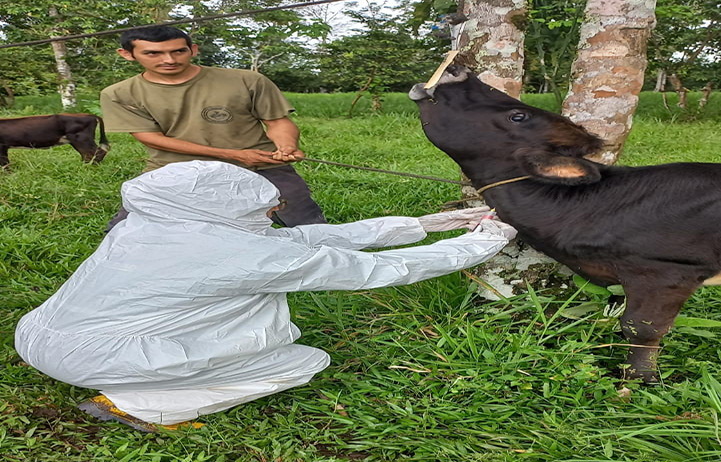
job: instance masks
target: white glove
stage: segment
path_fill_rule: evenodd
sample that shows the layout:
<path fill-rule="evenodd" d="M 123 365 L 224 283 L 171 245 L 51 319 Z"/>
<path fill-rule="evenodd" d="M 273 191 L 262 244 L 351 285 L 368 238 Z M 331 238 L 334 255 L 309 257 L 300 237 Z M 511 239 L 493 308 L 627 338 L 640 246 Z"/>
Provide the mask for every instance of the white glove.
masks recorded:
<path fill-rule="evenodd" d="M 485 206 L 483 207 L 469 208 L 427 215 L 418 217 L 419 222 L 426 232 L 438 232 L 465 228 L 466 229 L 472 230 L 477 226 L 484 216 L 489 215 L 490 208 Z"/>
<path fill-rule="evenodd" d="M 502 236 L 509 240 L 509 241 L 516 237 L 517 231 L 514 227 L 497 219 L 483 219 L 473 231 L 475 233 L 487 233 Z"/>

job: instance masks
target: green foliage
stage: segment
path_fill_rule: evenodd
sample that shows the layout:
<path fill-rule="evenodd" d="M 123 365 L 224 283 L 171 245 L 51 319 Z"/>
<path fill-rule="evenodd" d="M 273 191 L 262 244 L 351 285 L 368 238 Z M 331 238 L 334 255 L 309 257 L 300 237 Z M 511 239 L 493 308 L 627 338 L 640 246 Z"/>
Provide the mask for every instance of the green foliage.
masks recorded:
<path fill-rule="evenodd" d="M 718 51 L 721 47 L 721 13 L 718 2 L 714 0 L 693 0 L 681 2 L 674 0 L 658 0 L 656 11 L 657 23 L 650 40 L 648 53 L 649 59 L 649 71 L 654 73 L 661 68 L 669 74 L 677 73 L 685 86 L 692 89 L 699 90 L 705 86 L 707 82 L 712 82 L 717 89 L 721 84 L 721 63 L 718 58 Z M 655 82 L 649 78 L 646 87 L 652 86 Z"/>
<path fill-rule="evenodd" d="M 440 55 L 434 52 L 420 50 L 416 41 L 408 35 L 378 30 L 359 35 L 346 37 L 323 46 L 320 62 L 321 73 L 330 90 L 337 91 L 357 91 L 365 87 L 374 95 L 386 91 L 399 91 L 408 88 L 420 78 L 431 74 L 436 66 Z"/>
<path fill-rule="evenodd" d="M 204 37 L 198 43 L 202 50 L 209 49 L 214 54 L 203 56 L 206 52 L 201 51 L 201 59 L 212 58 L 202 64 L 213 64 L 264 71 L 264 67 L 271 63 L 292 61 L 296 55 L 302 55 L 306 50 L 302 43 L 293 38 L 302 37 L 306 40 L 325 38 L 330 31 L 328 25 L 314 19 L 305 19 L 295 10 L 279 10 L 224 21 L 215 21 L 199 24 L 194 37 Z M 206 2 L 194 2 L 193 13 L 197 16 L 206 16 L 219 13 L 225 10 L 236 11 L 278 6 L 282 2 L 275 0 L 260 3 L 241 1 L 227 1 L 217 4 Z"/>
<path fill-rule="evenodd" d="M 597 295 L 608 297 L 613 295 L 611 291 L 605 287 L 594 284 L 585 279 L 578 275 L 574 274 L 572 279 L 575 284 L 579 287 L 579 289 L 588 294 Z"/>
<path fill-rule="evenodd" d="M 431 74 L 450 44 L 429 35 L 429 26 L 446 14 L 455 12 L 458 5 L 454 0 L 397 1 L 397 16 L 391 17 L 381 13 L 381 5 L 372 3 L 364 9 L 352 2 L 347 3 L 347 11 L 360 27 L 353 35 L 330 40 L 330 26 L 322 20 L 300 10 L 285 10 L 238 18 L 213 20 L 183 26 L 201 47 L 198 64 L 258 70 L 277 82 L 286 91 L 308 92 L 329 91 L 359 91 L 359 97 L 368 93 L 376 106 L 380 106 L 384 92 L 404 91 L 413 83 Z M 176 1 L 166 0 L 80 0 L 73 2 L 18 0 L 0 3 L 0 44 L 46 38 L 50 36 L 88 33 L 191 17 L 197 17 L 281 5 L 280 0 L 221 0 L 217 1 L 193 0 Z M 652 75 L 659 69 L 677 73 L 687 87 L 700 90 L 708 81 L 720 86 L 721 65 L 714 50 L 721 48 L 718 6 L 714 0 L 659 0 L 657 11 L 658 23 L 650 44 L 646 89 L 653 85 Z M 523 25 L 526 35 L 524 81 L 526 91 L 555 93 L 559 105 L 568 81 L 585 3 L 579 0 L 534 0 L 528 4 L 529 14 Z M 137 73 L 139 68 L 116 55 L 117 35 L 67 41 L 67 60 L 79 88 L 95 91 Z M 6 84 L 19 96 L 43 94 L 56 89 L 58 80 L 50 44 L 0 50 L 0 84 Z M 49 6 L 57 7 L 59 19 L 49 18 Z"/>
<path fill-rule="evenodd" d="M 583 19 L 583 13 L 586 1 L 573 0 L 560 2 L 549 0 L 533 0 L 529 5 L 529 19 L 525 34 L 525 45 L 526 51 L 524 63 L 524 72 L 526 76 L 524 82 L 527 91 L 535 90 L 541 93 L 551 92 L 555 95 L 558 105 L 562 104 L 564 90 L 568 84 L 572 62 L 575 57 L 575 50 L 580 38 L 579 30 Z"/>
<path fill-rule="evenodd" d="M 657 23 L 649 44 L 647 73 L 645 89 L 652 90 L 656 79 L 652 77 L 660 69 L 677 74 L 688 88 L 699 90 L 708 82 L 713 82 L 716 89 L 721 85 L 721 63 L 718 58 L 718 51 L 721 47 L 721 12 L 717 0 L 658 0 L 656 9 Z M 520 27 L 525 33 L 524 83 L 526 91 L 550 92 L 555 94 L 560 103 L 570 75 L 570 69 L 579 39 L 579 31 L 586 2 L 577 0 L 552 1 L 544 0 L 533 0 L 528 3 L 528 20 Z M 437 22 L 442 15 L 456 11 L 457 3 L 444 0 L 421 0 L 416 3 L 410 23 L 416 31 L 429 24 Z"/>
<path fill-rule="evenodd" d="M 422 40 L 413 36 L 407 25 L 387 17 L 371 7 L 367 10 L 350 15 L 366 27 L 357 33 L 325 44 L 320 48 L 319 59 L 319 70 L 328 91 L 357 91 L 359 96 L 366 92 L 371 95 L 374 107 L 381 108 L 380 94 L 387 92 L 406 90 L 424 76 L 431 75 L 441 56 L 441 50 L 435 49 L 428 40 Z"/>
<path fill-rule="evenodd" d="M 166 0 L 113 1 L 97 0 L 82 0 L 75 2 L 65 2 L 20 0 L 0 3 L 0 44 L 48 38 L 53 35 L 68 35 L 90 33 L 136 25 L 152 24 L 189 15 L 206 16 L 220 13 L 276 6 L 280 4 L 279 0 L 263 2 L 239 1 L 208 2 L 196 0 L 177 2 Z M 328 26 L 318 20 L 302 18 L 295 10 L 284 10 L 253 16 L 253 20 L 245 19 L 216 20 L 184 27 L 201 47 L 200 64 L 258 69 L 282 57 L 286 60 L 277 69 L 305 69 L 293 57 L 308 53 L 296 38 L 324 38 L 329 32 Z M 68 49 L 67 61 L 79 87 L 97 90 L 137 73 L 140 69 L 117 56 L 118 38 L 115 34 L 66 42 Z M 31 47 L 0 49 L 0 77 L 18 95 L 40 94 L 56 88 L 57 78 L 50 44 Z M 48 15 L 49 6 L 55 6 L 59 14 L 59 19 L 51 19 Z M 296 83 L 308 76 L 300 72 L 294 76 Z"/>
<path fill-rule="evenodd" d="M 57 75 L 53 67 L 52 52 L 49 48 L 43 49 L 41 53 L 29 48 L 0 50 L 0 83 L 8 85 L 16 95 L 39 95 L 56 90 Z"/>
<path fill-rule="evenodd" d="M 0 42 L 10 43 L 48 38 L 52 36 L 90 33 L 118 28 L 123 24 L 146 24 L 166 19 L 169 2 L 157 0 L 139 0 L 135 2 L 94 0 L 83 0 L 72 2 L 58 2 L 51 0 L 18 0 L 0 4 L 0 19 L 5 37 Z M 138 72 L 131 66 L 119 65 L 122 60 L 114 51 L 118 47 L 117 36 L 103 36 L 81 40 L 67 41 L 67 60 L 77 85 L 81 87 L 101 88 Z M 8 68 L 15 77 L 7 79 L 17 95 L 30 95 L 41 92 L 56 88 L 58 79 L 55 69 L 55 64 L 50 44 L 13 48 L 0 50 L 0 69 Z M 50 6 L 57 8 L 59 18 L 51 18 L 48 13 Z"/>

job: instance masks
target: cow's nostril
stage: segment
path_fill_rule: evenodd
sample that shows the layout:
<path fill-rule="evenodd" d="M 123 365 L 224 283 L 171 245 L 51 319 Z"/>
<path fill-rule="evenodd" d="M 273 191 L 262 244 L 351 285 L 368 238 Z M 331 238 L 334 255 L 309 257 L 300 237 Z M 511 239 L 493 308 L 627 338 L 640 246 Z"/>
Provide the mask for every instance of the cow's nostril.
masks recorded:
<path fill-rule="evenodd" d="M 452 64 L 452 65 L 448 67 L 448 72 L 452 74 L 453 76 L 457 77 L 465 73 L 466 69 L 465 67 L 460 65 L 454 64 Z"/>

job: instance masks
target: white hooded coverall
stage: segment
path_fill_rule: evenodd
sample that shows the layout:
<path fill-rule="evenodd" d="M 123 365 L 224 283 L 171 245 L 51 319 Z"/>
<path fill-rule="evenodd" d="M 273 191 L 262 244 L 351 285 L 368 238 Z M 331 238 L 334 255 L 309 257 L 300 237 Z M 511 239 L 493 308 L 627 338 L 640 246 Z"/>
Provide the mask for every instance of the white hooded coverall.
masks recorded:
<path fill-rule="evenodd" d="M 23 360 L 51 377 L 76 386 L 100 390 L 123 411 L 147 422 L 170 425 L 222 410 L 305 383 L 329 365 L 329 356 L 319 349 L 294 344 L 301 332 L 291 321 L 285 293 L 293 291 L 358 290 L 413 283 L 476 265 L 488 259 L 508 244 L 506 237 L 478 231 L 424 246 L 365 253 L 361 249 L 403 245 L 420 241 L 427 235 L 416 217 L 384 217 L 337 225 L 323 224 L 274 229 L 266 211 L 278 204 L 278 191 L 270 182 L 255 173 L 227 163 L 207 161 L 174 163 L 126 182 L 122 185 L 123 206 L 130 212 L 128 218 L 112 229 L 94 252 L 51 298 L 19 320 L 14 343 Z"/>

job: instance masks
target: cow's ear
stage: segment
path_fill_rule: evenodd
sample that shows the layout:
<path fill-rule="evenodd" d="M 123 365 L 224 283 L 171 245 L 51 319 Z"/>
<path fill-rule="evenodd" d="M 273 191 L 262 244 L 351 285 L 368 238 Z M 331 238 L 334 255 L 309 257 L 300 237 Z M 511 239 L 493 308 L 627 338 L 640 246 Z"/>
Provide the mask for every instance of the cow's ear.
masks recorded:
<path fill-rule="evenodd" d="M 564 156 L 547 151 L 537 150 L 530 150 L 527 152 L 519 153 L 522 166 L 526 173 L 536 179 L 549 183 L 572 185 L 577 185 L 594 183 L 600 180 L 601 176 L 598 166 L 600 165 L 582 158 Z"/>

